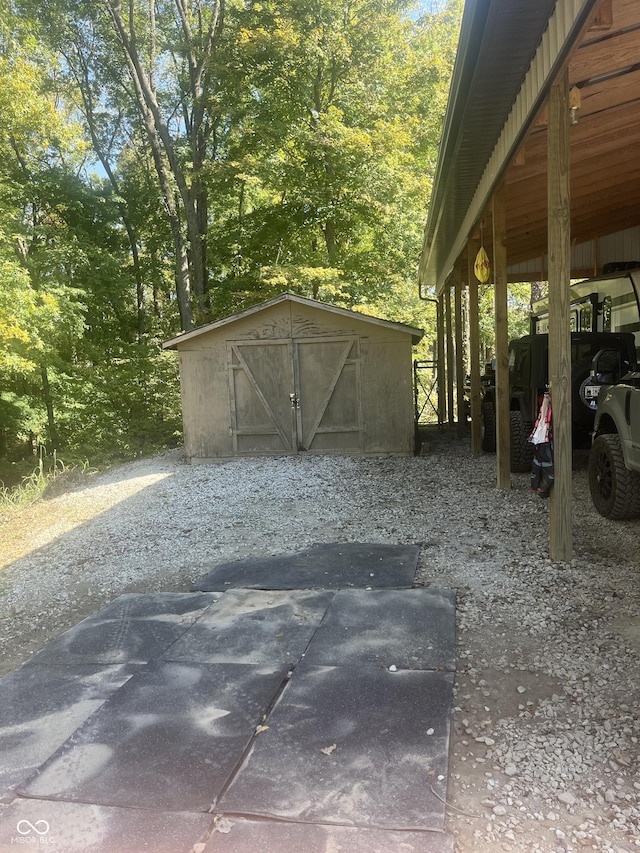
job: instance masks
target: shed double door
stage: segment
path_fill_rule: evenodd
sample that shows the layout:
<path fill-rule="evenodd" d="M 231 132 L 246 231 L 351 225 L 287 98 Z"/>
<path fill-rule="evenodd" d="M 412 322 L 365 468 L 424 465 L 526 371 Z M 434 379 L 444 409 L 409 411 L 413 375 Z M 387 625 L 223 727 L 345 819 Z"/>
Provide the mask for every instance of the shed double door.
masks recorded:
<path fill-rule="evenodd" d="M 232 341 L 228 343 L 230 386 L 231 427 L 235 453 L 289 453 L 303 451 L 328 452 L 359 451 L 362 447 L 362 412 L 359 375 L 359 339 L 355 337 L 335 337 L 329 338 Z"/>

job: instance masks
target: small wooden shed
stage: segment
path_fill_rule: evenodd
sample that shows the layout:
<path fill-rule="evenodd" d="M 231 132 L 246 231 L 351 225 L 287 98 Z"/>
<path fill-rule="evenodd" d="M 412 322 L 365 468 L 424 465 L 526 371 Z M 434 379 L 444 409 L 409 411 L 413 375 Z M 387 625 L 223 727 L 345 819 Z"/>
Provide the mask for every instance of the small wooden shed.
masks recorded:
<path fill-rule="evenodd" d="M 166 341 L 162 347 L 179 353 L 185 454 L 193 462 L 247 455 L 310 453 L 393 455 L 412 454 L 414 447 L 414 415 L 412 369 L 412 346 L 422 338 L 422 330 L 344 309 L 289 293 L 282 294 L 251 308 Z"/>

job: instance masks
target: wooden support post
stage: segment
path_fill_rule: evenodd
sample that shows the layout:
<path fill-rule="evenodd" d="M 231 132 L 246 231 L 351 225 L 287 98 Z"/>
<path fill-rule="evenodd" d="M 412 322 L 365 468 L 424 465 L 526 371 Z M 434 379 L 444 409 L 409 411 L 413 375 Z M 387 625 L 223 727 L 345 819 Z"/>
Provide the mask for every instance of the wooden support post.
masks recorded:
<path fill-rule="evenodd" d="M 548 147 L 548 246 L 549 268 L 549 379 L 553 418 L 555 480 L 550 499 L 549 530 L 550 556 L 554 560 L 570 563 L 572 556 L 572 446 L 571 423 L 571 346 L 569 294 L 571 241 L 570 232 L 570 154 L 569 131 L 568 72 L 566 67 L 551 88 L 549 102 Z"/>
<path fill-rule="evenodd" d="M 454 275 L 455 334 L 456 392 L 457 430 L 458 436 L 462 437 L 466 430 L 466 423 L 464 393 L 465 377 L 464 346 L 464 327 L 462 309 L 462 267 L 460 261 L 455 264 Z"/>
<path fill-rule="evenodd" d="M 479 241 L 471 239 L 468 243 L 467 252 L 468 257 L 467 272 L 469 311 L 470 368 L 471 388 L 470 404 L 471 408 L 471 452 L 474 457 L 480 456 L 482 452 L 481 411 L 481 394 L 480 377 L 481 373 L 480 356 L 480 351 L 478 289 L 478 281 L 474 273 L 474 263 L 479 247 Z"/>
<path fill-rule="evenodd" d="M 455 423 L 454 402 L 454 385 L 455 363 L 453 343 L 450 287 L 448 283 L 445 287 L 445 330 L 446 334 L 447 392 L 447 400 L 448 422 L 451 426 Z"/>
<path fill-rule="evenodd" d="M 497 460 L 496 465 L 497 489 L 509 489 L 511 485 L 510 468 L 511 464 L 510 413 L 508 351 L 507 283 L 506 223 L 505 208 L 505 185 L 502 181 L 493 194 L 493 242 L 494 288 L 496 387 L 496 442 Z"/>
<path fill-rule="evenodd" d="M 445 422 L 447 417 L 446 384 L 445 336 L 445 301 L 446 289 L 438 296 L 437 313 L 437 382 L 438 404 L 438 422 L 440 426 Z"/>

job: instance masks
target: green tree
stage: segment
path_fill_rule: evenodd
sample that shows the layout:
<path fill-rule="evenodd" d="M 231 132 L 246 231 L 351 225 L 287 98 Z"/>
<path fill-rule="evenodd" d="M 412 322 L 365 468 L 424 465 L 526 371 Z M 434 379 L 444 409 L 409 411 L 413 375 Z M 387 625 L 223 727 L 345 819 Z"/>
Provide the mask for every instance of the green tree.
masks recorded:
<path fill-rule="evenodd" d="M 19 396 L 24 410 L 24 397 L 32 397 L 29 421 L 33 429 L 38 419 L 37 411 L 45 411 L 51 442 L 58 443 L 50 381 L 50 370 L 56 354 L 80 328 L 81 322 L 76 295 L 67 288 L 72 249 L 53 238 L 59 219 L 59 194 L 53 189 L 65 167 L 65 159 L 71 160 L 82 155 L 82 145 L 75 126 L 56 99 L 51 82 L 29 56 L 38 52 L 29 34 L 23 35 L 24 43 L 8 38 L 5 30 L 3 50 L 0 60 L 0 105 L 3 115 L 4 134 L 0 143 L 0 252 L 7 275 L 3 289 L 3 309 L 0 327 L 7 346 L 7 354 L 0 364 L 4 371 L 4 397 Z"/>
<path fill-rule="evenodd" d="M 288 288 L 346 305 L 369 304 L 413 283 L 456 40 L 460 2 L 444 12 L 414 20 L 408 16 L 409 4 L 335 0 L 290 0 L 286 2 L 250 2 L 236 18 L 235 65 L 244 78 L 243 108 L 237 128 L 230 138 L 225 162 L 211 177 L 223 179 L 217 212 L 218 225 L 210 239 L 210 265 L 218 287 L 214 305 L 217 314 Z M 435 62 L 439 67 L 429 75 L 424 73 Z"/>

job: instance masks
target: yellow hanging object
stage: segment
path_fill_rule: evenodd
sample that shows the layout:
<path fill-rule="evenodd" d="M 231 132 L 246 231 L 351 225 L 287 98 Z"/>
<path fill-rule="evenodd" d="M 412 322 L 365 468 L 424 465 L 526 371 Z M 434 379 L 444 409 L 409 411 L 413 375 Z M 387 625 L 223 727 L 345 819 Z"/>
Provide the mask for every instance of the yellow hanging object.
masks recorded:
<path fill-rule="evenodd" d="M 488 282 L 490 275 L 490 266 L 488 257 L 484 247 L 481 247 L 478 252 L 475 260 L 474 267 L 475 275 L 479 282 L 483 284 Z"/>

